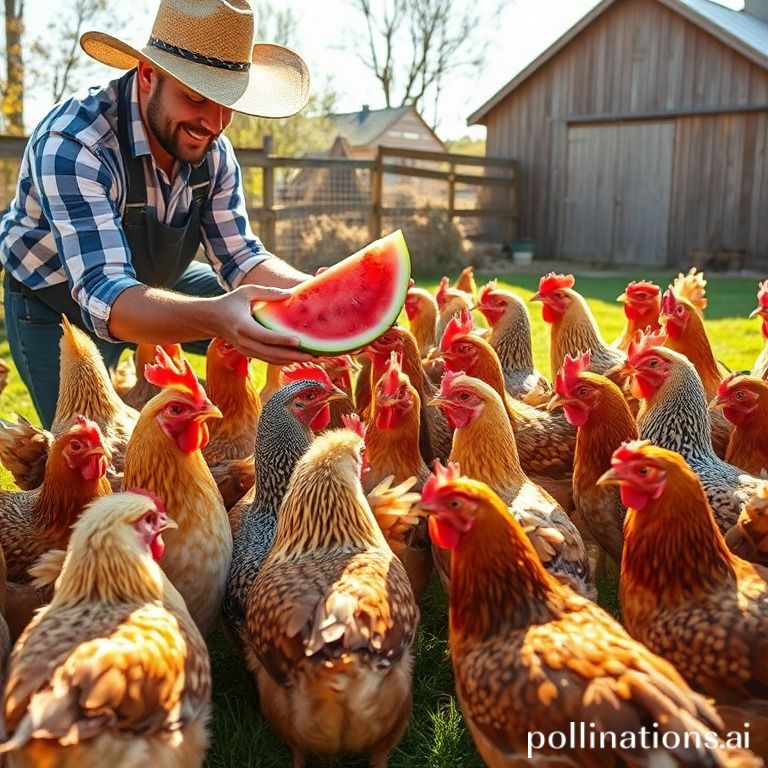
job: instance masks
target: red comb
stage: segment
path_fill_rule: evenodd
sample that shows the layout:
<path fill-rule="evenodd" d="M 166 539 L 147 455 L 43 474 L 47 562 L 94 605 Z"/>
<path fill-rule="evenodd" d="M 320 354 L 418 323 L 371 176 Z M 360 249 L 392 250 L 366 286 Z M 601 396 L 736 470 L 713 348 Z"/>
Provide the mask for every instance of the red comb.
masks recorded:
<path fill-rule="evenodd" d="M 385 370 L 380 379 L 380 384 L 382 393 L 390 397 L 395 395 L 399 387 L 403 377 L 402 370 L 402 354 L 392 351 Z"/>
<path fill-rule="evenodd" d="M 446 351 L 456 339 L 467 335 L 472 331 L 474 326 L 470 312 L 463 309 L 460 313 L 456 313 L 450 320 L 445 329 L 441 340 L 440 347 L 440 351 Z"/>
<path fill-rule="evenodd" d="M 461 476 L 459 464 L 455 462 L 449 462 L 445 468 L 438 459 L 433 466 L 433 473 L 424 484 L 422 491 L 422 500 L 427 503 L 433 500 L 443 487 L 456 480 Z"/>
<path fill-rule="evenodd" d="M 538 290 L 538 294 L 546 294 L 557 289 L 568 288 L 572 288 L 575 284 L 575 277 L 571 274 L 558 274 L 551 272 L 546 275 L 541 277 Z"/>
<path fill-rule="evenodd" d="M 587 370 L 591 362 L 591 350 L 588 350 L 574 357 L 566 354 L 563 364 L 556 376 L 555 390 L 558 395 L 565 397 L 569 394 L 573 386 L 578 382 L 580 374 Z"/>
<path fill-rule="evenodd" d="M 652 349 L 663 345 L 667 338 L 666 333 L 662 330 L 655 332 L 649 332 L 646 328 L 645 332 L 639 330 L 635 332 L 628 348 L 627 357 L 630 362 L 636 360 L 639 356 Z"/>
<path fill-rule="evenodd" d="M 446 370 L 441 379 L 439 395 L 443 397 L 449 398 L 452 390 L 454 382 L 457 378 L 468 375 L 463 371 L 448 371 Z"/>
<path fill-rule="evenodd" d="M 102 433 L 97 423 L 89 419 L 82 415 L 78 415 L 75 420 L 75 424 L 70 428 L 70 431 L 81 431 L 85 433 L 85 435 L 92 443 L 101 445 L 103 441 Z"/>
<path fill-rule="evenodd" d="M 439 306 L 443 304 L 447 298 L 448 289 L 450 288 L 450 282 L 448 276 L 442 276 L 436 295 L 436 299 Z"/>
<path fill-rule="evenodd" d="M 615 450 L 612 456 L 611 461 L 612 466 L 638 458 L 638 456 L 643 454 L 643 449 L 647 446 L 651 445 L 651 442 L 647 440 L 635 440 L 622 443 L 620 447 Z"/>
<path fill-rule="evenodd" d="M 147 497 L 154 502 L 158 512 L 165 512 L 165 506 L 162 500 L 153 492 L 144 488 L 138 487 L 132 487 L 126 490 L 127 492 Z"/>
<path fill-rule="evenodd" d="M 196 403 L 201 404 L 207 399 L 206 395 L 187 360 L 183 358 L 179 361 L 173 360 L 159 344 L 156 348 L 155 364 L 146 364 L 144 370 L 145 379 L 150 383 L 162 388 L 173 388 L 184 392 L 192 397 Z"/>
<path fill-rule="evenodd" d="M 281 371 L 280 379 L 283 384 L 304 380 L 314 380 L 322 383 L 329 387 L 333 386 L 327 371 L 319 364 L 312 362 L 299 362 L 283 367 Z"/>
<path fill-rule="evenodd" d="M 344 427 L 350 430 L 365 440 L 366 430 L 364 423 L 361 420 L 359 415 L 355 412 L 347 414 L 342 414 L 341 419 Z"/>
<path fill-rule="evenodd" d="M 497 280 L 491 280 L 484 286 L 479 290 L 478 295 L 478 304 L 482 305 L 485 301 L 497 288 Z"/>
<path fill-rule="evenodd" d="M 629 298 L 633 298 L 635 293 L 644 292 L 656 297 L 660 292 L 660 287 L 651 281 L 632 281 L 626 287 L 625 292 Z"/>
<path fill-rule="evenodd" d="M 768 308 L 768 280 L 764 280 L 758 284 L 758 291 L 757 296 L 759 305 L 762 310 Z"/>
<path fill-rule="evenodd" d="M 662 297 L 661 308 L 661 314 L 666 315 L 672 315 L 674 312 L 679 302 L 671 287 L 668 287 L 665 291 Z"/>

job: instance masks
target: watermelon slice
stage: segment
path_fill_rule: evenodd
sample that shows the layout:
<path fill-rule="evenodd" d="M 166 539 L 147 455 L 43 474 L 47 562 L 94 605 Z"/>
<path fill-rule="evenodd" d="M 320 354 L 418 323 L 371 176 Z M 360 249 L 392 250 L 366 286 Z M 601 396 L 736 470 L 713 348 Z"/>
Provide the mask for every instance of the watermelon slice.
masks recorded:
<path fill-rule="evenodd" d="M 301 350 L 324 355 L 336 355 L 359 349 L 370 343 L 396 322 L 405 301 L 410 277 L 410 256 L 401 229 L 372 243 L 295 288 L 291 296 L 281 301 L 260 303 L 254 307 L 253 317 L 268 329 L 299 337 Z"/>

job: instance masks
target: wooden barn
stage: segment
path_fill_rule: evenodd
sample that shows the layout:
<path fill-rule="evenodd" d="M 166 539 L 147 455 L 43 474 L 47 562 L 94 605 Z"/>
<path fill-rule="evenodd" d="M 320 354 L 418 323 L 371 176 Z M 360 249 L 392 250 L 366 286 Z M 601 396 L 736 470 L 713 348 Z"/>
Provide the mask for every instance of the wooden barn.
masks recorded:
<path fill-rule="evenodd" d="M 720 267 L 768 267 L 768 0 L 746 0 L 745 11 L 734 11 L 708 0 L 603 0 L 565 34 L 468 118 L 468 123 L 487 125 L 487 155 L 513 158 L 520 163 L 518 236 L 535 239 L 540 256 L 599 264 Z"/>

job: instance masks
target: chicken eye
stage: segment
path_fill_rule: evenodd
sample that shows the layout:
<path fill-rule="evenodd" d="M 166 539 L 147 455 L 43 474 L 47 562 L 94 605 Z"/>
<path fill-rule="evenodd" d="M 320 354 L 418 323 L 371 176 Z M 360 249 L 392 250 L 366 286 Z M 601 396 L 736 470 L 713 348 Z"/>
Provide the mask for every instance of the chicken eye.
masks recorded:
<path fill-rule="evenodd" d="M 578 391 L 578 395 L 581 397 L 586 397 L 589 391 L 587 387 L 585 386 L 581 386 Z"/>
<path fill-rule="evenodd" d="M 471 350 L 471 346 L 467 344 L 461 344 L 458 348 L 458 352 L 461 354 L 468 354 Z"/>
<path fill-rule="evenodd" d="M 465 392 L 460 392 L 458 395 L 458 399 L 464 401 L 468 400 L 470 396 L 469 393 L 464 391 Z"/>
<path fill-rule="evenodd" d="M 83 446 L 81 442 L 78 440 L 75 439 L 71 440 L 69 444 L 71 449 L 75 451 L 77 451 L 81 450 Z"/>
<path fill-rule="evenodd" d="M 744 391 L 742 390 L 737 390 L 735 393 L 735 398 L 739 400 L 743 399 L 745 395 Z"/>
<path fill-rule="evenodd" d="M 648 365 L 650 368 L 654 368 L 658 366 L 658 360 L 654 358 L 652 358 L 651 360 L 650 358 Z"/>
<path fill-rule="evenodd" d="M 638 301 L 643 301 L 647 299 L 647 294 L 643 292 L 640 292 L 636 294 L 635 299 Z"/>
<path fill-rule="evenodd" d="M 153 526 L 154 524 L 154 515 L 150 512 L 149 512 L 145 515 L 144 520 L 145 524 L 149 526 Z"/>
<path fill-rule="evenodd" d="M 449 507 L 453 509 L 458 509 L 462 506 L 461 505 L 460 501 L 457 499 L 451 499 L 449 503 Z"/>
<path fill-rule="evenodd" d="M 177 403 L 171 403 L 168 409 L 171 414 L 177 416 L 179 415 L 184 411 L 181 405 Z"/>
<path fill-rule="evenodd" d="M 648 475 L 650 470 L 647 466 L 642 466 L 638 468 L 638 474 L 641 476 L 646 476 Z"/>

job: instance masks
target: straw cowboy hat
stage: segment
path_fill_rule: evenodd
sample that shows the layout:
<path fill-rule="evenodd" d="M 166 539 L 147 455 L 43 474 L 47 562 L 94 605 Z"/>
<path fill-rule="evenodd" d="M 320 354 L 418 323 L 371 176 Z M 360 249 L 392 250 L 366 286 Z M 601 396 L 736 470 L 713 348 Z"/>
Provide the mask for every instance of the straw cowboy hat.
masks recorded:
<path fill-rule="evenodd" d="M 98 31 L 88 31 L 81 36 L 80 43 L 84 51 L 99 62 L 122 69 L 131 69 L 142 59 L 167 72 L 183 84 L 214 102 L 242 113 L 272 118 L 289 116 L 302 109 L 308 97 L 309 75 L 306 64 L 298 54 L 283 46 L 266 43 L 254 43 L 254 17 L 251 0 L 161 0 L 148 42 L 143 48 L 137 49 L 115 37 Z"/>

